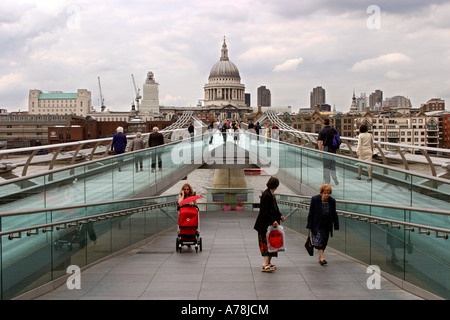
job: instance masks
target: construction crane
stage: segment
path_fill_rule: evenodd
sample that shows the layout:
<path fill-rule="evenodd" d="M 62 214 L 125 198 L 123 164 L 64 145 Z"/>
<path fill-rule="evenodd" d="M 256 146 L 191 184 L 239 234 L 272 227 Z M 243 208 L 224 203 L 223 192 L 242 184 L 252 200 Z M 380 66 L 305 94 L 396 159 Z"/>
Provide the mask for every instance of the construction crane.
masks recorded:
<path fill-rule="evenodd" d="M 106 107 L 104 104 L 104 99 L 102 93 L 100 79 L 100 77 L 98 77 L 99 88 L 100 92 L 100 97 L 101 109 L 102 113 L 105 109 Z"/>
<path fill-rule="evenodd" d="M 136 96 L 135 98 L 136 104 L 136 112 L 140 111 L 139 110 L 139 100 L 142 98 L 140 94 L 138 93 L 140 93 L 140 89 L 136 87 L 134 76 L 135 75 L 131 74 L 133 83 Z"/>

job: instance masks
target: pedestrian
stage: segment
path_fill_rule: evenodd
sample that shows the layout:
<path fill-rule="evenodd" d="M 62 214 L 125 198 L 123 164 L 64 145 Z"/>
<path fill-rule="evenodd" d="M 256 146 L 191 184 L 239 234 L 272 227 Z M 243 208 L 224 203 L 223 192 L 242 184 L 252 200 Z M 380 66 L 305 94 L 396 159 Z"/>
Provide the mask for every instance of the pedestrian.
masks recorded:
<path fill-rule="evenodd" d="M 253 129 L 254 131 L 254 126 L 255 126 L 252 120 L 251 120 L 248 126 L 248 130 L 252 130 Z"/>
<path fill-rule="evenodd" d="M 188 129 L 189 134 L 191 138 L 191 142 L 195 141 L 193 140 L 195 133 L 195 129 L 193 123 L 194 122 L 190 122 Z"/>
<path fill-rule="evenodd" d="M 270 126 L 270 122 L 267 121 L 266 124 L 266 138 L 271 138 Z"/>
<path fill-rule="evenodd" d="M 371 162 L 373 154 L 374 146 L 373 137 L 368 131 L 368 127 L 365 125 L 361 125 L 359 131 L 357 151 L 357 157 L 361 160 Z M 372 181 L 372 169 L 371 165 L 367 165 L 368 178 L 367 180 L 368 182 Z M 357 179 L 361 181 L 362 165 L 358 165 L 358 174 Z"/>
<path fill-rule="evenodd" d="M 255 223 L 254 228 L 258 233 L 258 239 L 260 252 L 263 257 L 263 263 L 261 267 L 261 272 L 270 272 L 276 270 L 276 266 L 271 264 L 271 259 L 278 256 L 278 252 L 268 252 L 267 239 L 266 234 L 269 226 L 277 227 L 280 223 L 285 221 L 285 218 L 281 214 L 278 207 L 274 193 L 279 185 L 279 181 L 276 177 L 271 177 L 266 184 L 267 188 L 263 193 L 261 197 L 259 213 Z"/>
<path fill-rule="evenodd" d="M 191 185 L 187 183 L 183 185 L 181 189 L 178 201 L 178 205 L 179 204 L 188 197 L 195 196 L 195 193 Z M 197 201 L 195 200 L 190 204 L 195 205 L 197 205 Z"/>
<path fill-rule="evenodd" d="M 209 144 L 212 144 L 213 138 L 214 122 L 215 121 L 211 121 L 211 122 L 208 126 L 208 130 L 210 137 Z"/>
<path fill-rule="evenodd" d="M 250 133 L 249 136 L 249 140 L 250 142 L 252 141 L 252 137 L 254 133 L 255 135 L 255 126 L 253 122 L 254 121 L 250 121 L 249 125 L 248 126 L 248 132 Z"/>
<path fill-rule="evenodd" d="M 129 149 L 130 151 L 134 151 L 141 150 L 145 148 L 145 144 L 143 139 L 142 138 L 142 134 L 141 132 L 137 132 L 135 137 L 130 144 L 130 148 Z M 137 173 L 139 168 L 140 166 L 140 171 L 143 171 L 143 163 L 142 154 L 136 153 L 135 158 L 135 169 Z"/>
<path fill-rule="evenodd" d="M 261 127 L 259 123 L 260 122 L 257 122 L 254 128 L 255 132 L 257 136 L 257 141 L 259 141 L 259 134 Z"/>
<path fill-rule="evenodd" d="M 178 202 L 177 210 L 179 210 L 180 203 L 184 200 L 192 196 L 195 196 L 195 193 L 193 189 L 190 184 L 187 183 L 182 186 L 179 197 Z M 197 206 L 197 201 L 195 200 L 191 202 L 188 204 Z M 188 244 L 188 249 L 192 249 L 190 244 L 189 246 Z"/>
<path fill-rule="evenodd" d="M 239 135 L 240 127 L 238 121 L 236 121 L 233 123 L 234 139 L 238 144 L 239 140 Z"/>
<path fill-rule="evenodd" d="M 272 139 L 278 140 L 279 138 L 279 129 L 275 123 L 274 123 L 271 129 L 272 130 L 271 137 L 272 135 Z"/>
<path fill-rule="evenodd" d="M 334 154 L 336 154 L 337 149 L 333 148 L 332 144 L 334 133 L 338 133 L 336 129 L 330 126 L 330 120 L 325 118 L 324 123 L 324 127 L 319 131 L 318 138 L 318 146 L 319 150 Z M 330 175 L 336 185 L 340 184 L 337 177 L 335 165 L 335 161 L 333 156 L 324 155 L 323 160 L 323 179 L 325 184 L 330 184 Z"/>
<path fill-rule="evenodd" d="M 115 154 L 121 154 L 125 153 L 126 148 L 127 144 L 127 138 L 125 134 L 123 132 L 123 128 L 119 126 L 116 130 L 116 134 L 113 135 L 113 139 L 111 145 L 111 151 L 114 150 Z M 122 156 L 118 161 L 118 170 L 120 173 L 123 160 Z"/>
<path fill-rule="evenodd" d="M 328 184 L 323 184 L 319 190 L 320 195 L 314 195 L 311 199 L 306 228 L 310 231 L 312 235 L 311 237 L 313 246 L 318 250 L 319 256 L 319 263 L 322 265 L 328 264 L 324 256 L 324 252 L 328 243 L 328 238 L 333 236 L 333 230 L 339 230 L 339 222 L 336 210 L 336 200 L 331 196 L 332 190 L 331 186 Z"/>
<path fill-rule="evenodd" d="M 149 136 L 149 146 L 150 148 L 159 146 L 164 144 L 164 136 L 159 132 L 159 128 L 156 126 L 151 130 L 153 131 Z M 156 161 L 158 160 L 159 171 L 163 170 L 162 169 L 162 163 L 161 148 L 155 148 L 152 153 L 152 165 L 151 163 L 152 172 L 155 172 L 156 168 Z"/>
<path fill-rule="evenodd" d="M 227 137 L 227 131 L 228 127 L 226 122 L 224 122 L 222 126 L 221 133 L 222 131 L 223 142 L 226 143 Z"/>

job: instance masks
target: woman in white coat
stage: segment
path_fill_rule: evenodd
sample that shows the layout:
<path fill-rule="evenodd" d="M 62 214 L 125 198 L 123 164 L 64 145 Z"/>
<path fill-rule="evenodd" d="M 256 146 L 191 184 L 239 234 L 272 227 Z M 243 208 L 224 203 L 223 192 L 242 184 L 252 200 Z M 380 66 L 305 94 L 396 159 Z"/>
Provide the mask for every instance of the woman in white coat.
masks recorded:
<path fill-rule="evenodd" d="M 358 159 L 371 162 L 372 160 L 374 146 L 373 142 L 373 138 L 371 134 L 367 132 L 368 130 L 367 125 L 361 125 L 359 131 L 357 153 Z M 368 175 L 368 182 L 372 181 L 372 168 L 369 164 L 367 167 Z M 358 174 L 357 179 L 359 180 L 361 179 L 362 167 L 360 164 L 358 167 Z"/>

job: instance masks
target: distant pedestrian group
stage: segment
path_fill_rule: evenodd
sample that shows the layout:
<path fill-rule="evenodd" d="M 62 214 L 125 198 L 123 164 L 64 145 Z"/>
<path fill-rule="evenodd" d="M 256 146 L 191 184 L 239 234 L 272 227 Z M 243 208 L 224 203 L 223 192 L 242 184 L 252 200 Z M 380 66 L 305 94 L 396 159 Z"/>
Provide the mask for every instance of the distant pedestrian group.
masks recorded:
<path fill-rule="evenodd" d="M 116 134 L 114 134 L 111 144 L 110 149 L 113 154 L 118 155 L 124 154 L 126 151 L 135 152 L 134 159 L 135 167 L 135 171 L 139 172 L 144 170 L 144 157 L 149 153 L 136 152 L 146 149 L 146 143 L 141 132 L 136 132 L 136 137 L 128 144 L 127 136 L 124 133 L 124 128 L 119 126 L 116 130 Z M 156 126 L 151 130 L 153 131 L 148 138 L 148 148 L 154 148 L 151 152 L 151 164 L 152 172 L 155 172 L 157 167 L 161 172 L 162 168 L 162 152 L 160 148 L 155 148 L 162 145 L 164 144 L 164 136 L 159 132 L 159 128 Z M 117 159 L 118 171 L 121 172 L 124 160 L 123 157 Z"/>

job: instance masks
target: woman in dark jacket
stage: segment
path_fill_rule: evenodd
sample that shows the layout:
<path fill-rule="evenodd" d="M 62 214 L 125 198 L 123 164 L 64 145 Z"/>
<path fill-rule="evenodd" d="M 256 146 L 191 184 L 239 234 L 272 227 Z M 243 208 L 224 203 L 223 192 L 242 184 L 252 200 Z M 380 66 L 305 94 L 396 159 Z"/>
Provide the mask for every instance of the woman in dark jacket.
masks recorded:
<path fill-rule="evenodd" d="M 324 251 L 328 242 L 329 236 L 333 237 L 333 225 L 335 230 L 339 230 L 339 222 L 336 210 L 336 200 L 330 196 L 332 192 L 332 188 L 329 184 L 325 184 L 320 187 L 320 194 L 312 197 L 311 200 L 307 224 L 307 229 L 311 230 L 313 246 L 319 251 L 319 262 L 322 266 L 327 263 L 324 257 Z"/>
<path fill-rule="evenodd" d="M 277 178 L 271 177 L 266 184 L 267 188 L 263 193 L 261 197 L 259 214 L 255 223 L 254 228 L 258 233 L 259 246 L 261 254 L 264 258 L 262 268 L 261 266 L 261 271 L 266 272 L 274 271 L 276 267 L 270 263 L 272 258 L 273 257 L 277 257 L 277 252 L 270 252 L 268 251 L 266 235 L 268 227 L 273 224 L 274 228 L 286 219 L 282 216 L 278 208 L 274 194 L 275 191 L 279 185 L 279 181 Z"/>

